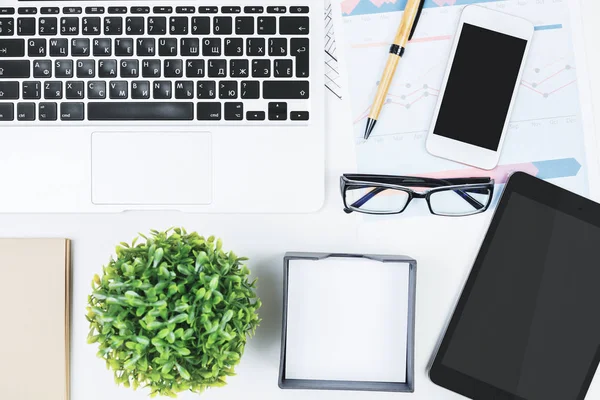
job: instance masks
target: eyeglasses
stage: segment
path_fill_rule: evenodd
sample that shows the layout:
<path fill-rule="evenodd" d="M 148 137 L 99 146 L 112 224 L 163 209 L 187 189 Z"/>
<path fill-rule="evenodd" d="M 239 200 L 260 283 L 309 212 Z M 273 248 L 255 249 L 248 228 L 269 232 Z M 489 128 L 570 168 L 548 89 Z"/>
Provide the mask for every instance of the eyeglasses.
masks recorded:
<path fill-rule="evenodd" d="M 402 213 L 414 198 L 421 198 L 426 200 L 430 211 L 433 215 L 448 216 L 467 216 L 485 212 L 489 207 L 493 196 L 494 180 L 490 178 L 457 178 L 441 179 L 400 176 L 349 174 L 345 174 L 340 178 L 341 192 L 344 204 L 344 212 L 349 213 L 356 212 L 381 215 L 396 214 Z M 418 192 L 410 188 L 432 188 L 422 192 Z"/>

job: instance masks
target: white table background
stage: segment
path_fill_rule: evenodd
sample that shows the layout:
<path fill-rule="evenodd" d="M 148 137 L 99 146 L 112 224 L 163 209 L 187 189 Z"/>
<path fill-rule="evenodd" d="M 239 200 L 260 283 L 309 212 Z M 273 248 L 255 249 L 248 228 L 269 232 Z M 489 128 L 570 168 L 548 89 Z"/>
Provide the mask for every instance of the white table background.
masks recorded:
<path fill-rule="evenodd" d="M 93 273 L 99 273 L 119 241 L 129 241 L 139 232 L 179 225 L 207 236 L 212 234 L 223 238 L 225 248 L 250 257 L 249 266 L 255 276 L 259 277 L 259 294 L 264 304 L 260 312 L 263 320 L 255 338 L 251 339 L 241 363 L 237 368 L 238 376 L 230 378 L 228 387 L 210 390 L 203 397 L 209 399 L 294 399 L 346 399 L 351 400 L 366 399 L 385 400 L 395 398 L 421 400 L 462 398 L 431 383 L 426 374 L 426 369 L 486 231 L 492 213 L 466 218 L 397 218 L 366 222 L 358 216 L 345 214 L 341 210 L 338 181 L 340 174 L 354 170 L 353 141 L 347 110 L 341 102 L 328 95 L 327 162 L 327 192 L 325 205 L 320 212 L 306 215 L 235 215 L 186 214 L 175 212 L 135 212 L 107 215 L 50 214 L 46 215 L 0 215 L 0 237 L 65 237 L 73 239 L 73 289 L 71 359 L 71 400 L 123 400 L 147 399 L 147 391 L 134 391 L 116 385 L 104 362 L 95 356 L 96 346 L 86 344 L 88 325 L 84 314 Z M 280 390 L 277 385 L 280 344 L 282 296 L 282 259 L 285 251 L 310 251 L 405 254 L 418 259 L 416 346 L 416 389 L 414 394 L 304 391 Z M 600 3 L 596 0 L 582 0 L 588 60 L 594 99 L 596 121 L 600 123 L 600 45 Z M 600 399 L 600 371 L 598 372 L 586 399 Z M 186 393 L 180 399 L 197 399 L 197 395 Z"/>

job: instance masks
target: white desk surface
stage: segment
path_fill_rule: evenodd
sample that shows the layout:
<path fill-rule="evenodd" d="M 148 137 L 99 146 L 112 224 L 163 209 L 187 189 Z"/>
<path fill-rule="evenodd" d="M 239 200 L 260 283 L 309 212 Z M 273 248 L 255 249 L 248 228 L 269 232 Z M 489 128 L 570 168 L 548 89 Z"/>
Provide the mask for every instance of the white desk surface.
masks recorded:
<path fill-rule="evenodd" d="M 249 265 L 254 275 L 259 277 L 259 294 L 264 304 L 261 313 L 263 320 L 255 338 L 251 340 L 237 372 L 238 376 L 230 378 L 228 387 L 211 390 L 202 397 L 207 399 L 284 400 L 310 399 L 315 400 L 383 400 L 397 398 L 420 400 L 448 400 L 464 398 L 432 384 L 426 374 L 426 368 L 483 238 L 492 213 L 466 218 L 407 218 L 387 219 L 381 222 L 364 222 L 357 216 L 348 216 L 341 210 L 338 180 L 341 173 L 353 171 L 353 143 L 351 129 L 344 121 L 351 121 L 341 102 L 328 96 L 328 111 L 331 115 L 327 132 L 327 194 L 325 206 L 319 213 L 304 215 L 194 215 L 172 212 L 135 212 L 116 215 L 0 215 L 0 237 L 67 237 L 73 239 L 73 309 L 71 351 L 71 400 L 147 400 L 147 392 L 117 387 L 103 361 L 95 357 L 96 346 L 86 344 L 88 325 L 84 314 L 92 277 L 108 260 L 118 242 L 131 240 L 137 232 L 180 226 L 208 235 L 213 234 L 223 238 L 226 248 L 251 258 Z M 414 394 L 302 391 L 280 390 L 277 385 L 280 344 L 282 289 L 282 259 L 285 251 L 312 251 L 405 254 L 418 259 L 416 347 L 416 390 Z M 596 0 L 582 0 L 586 35 L 588 62 L 592 81 L 597 127 L 600 127 L 600 49 L 597 40 L 600 36 L 600 3 Z M 600 399 L 600 371 L 592 383 L 587 399 Z M 199 399 L 197 395 L 185 392 L 180 399 Z"/>

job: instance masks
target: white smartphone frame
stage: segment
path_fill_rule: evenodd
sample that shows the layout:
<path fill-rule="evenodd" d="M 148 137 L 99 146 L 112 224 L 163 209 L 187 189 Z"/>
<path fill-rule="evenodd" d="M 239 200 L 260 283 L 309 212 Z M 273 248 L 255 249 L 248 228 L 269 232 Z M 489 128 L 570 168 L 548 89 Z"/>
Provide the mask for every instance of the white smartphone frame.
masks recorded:
<path fill-rule="evenodd" d="M 498 164 L 505 138 L 511 114 L 519 88 L 534 32 L 534 25 L 525 19 L 475 5 L 464 7 L 450 55 L 449 62 L 445 72 L 437 104 L 434 112 L 431 126 L 429 130 L 426 142 L 426 149 L 430 154 L 447 159 L 479 168 L 489 170 L 495 168 Z M 434 132 L 450 74 L 452 68 L 463 27 L 465 23 L 526 40 L 527 44 L 522 59 L 519 73 L 515 82 L 515 86 L 497 150 L 494 151 L 435 134 Z"/>

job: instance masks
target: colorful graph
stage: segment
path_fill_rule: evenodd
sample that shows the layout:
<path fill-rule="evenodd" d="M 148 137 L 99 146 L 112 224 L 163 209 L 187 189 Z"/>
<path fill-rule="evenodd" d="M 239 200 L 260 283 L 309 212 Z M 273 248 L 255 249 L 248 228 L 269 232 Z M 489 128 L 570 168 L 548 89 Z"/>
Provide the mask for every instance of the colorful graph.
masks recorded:
<path fill-rule="evenodd" d="M 344 0 L 341 4 L 343 16 L 353 16 L 360 15 L 402 11 L 406 8 L 407 0 Z M 481 3 L 497 2 L 503 0 L 425 0 L 424 8 L 428 8 L 450 6 L 465 5 Z"/>

